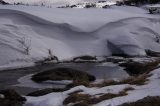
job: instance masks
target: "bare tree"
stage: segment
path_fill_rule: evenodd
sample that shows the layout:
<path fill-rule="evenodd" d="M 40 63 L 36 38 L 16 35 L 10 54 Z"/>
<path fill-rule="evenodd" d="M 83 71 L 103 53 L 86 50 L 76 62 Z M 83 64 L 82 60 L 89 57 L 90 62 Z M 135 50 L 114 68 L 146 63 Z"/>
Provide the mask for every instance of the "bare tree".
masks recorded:
<path fill-rule="evenodd" d="M 59 61 L 57 56 L 53 55 L 52 50 L 50 49 L 48 49 L 48 54 L 49 54 L 48 58 L 51 62 L 51 60 L 56 60 L 58 62 Z"/>
<path fill-rule="evenodd" d="M 24 53 L 27 55 L 31 54 L 30 53 L 31 47 L 31 39 L 27 38 L 25 36 L 19 39 L 18 40 L 20 44 L 20 48 L 22 48 Z"/>
<path fill-rule="evenodd" d="M 50 55 L 47 57 L 51 60 L 52 60 L 53 54 L 51 50 L 52 49 L 48 49 L 48 54 Z"/>

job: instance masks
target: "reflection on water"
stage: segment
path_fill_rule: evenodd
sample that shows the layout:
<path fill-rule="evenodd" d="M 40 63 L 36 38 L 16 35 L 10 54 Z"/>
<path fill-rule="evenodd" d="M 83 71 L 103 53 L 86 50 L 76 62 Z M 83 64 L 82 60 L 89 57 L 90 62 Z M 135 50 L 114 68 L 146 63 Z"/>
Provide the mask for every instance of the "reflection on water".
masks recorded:
<path fill-rule="evenodd" d="M 129 76 L 126 71 L 122 70 L 124 69 L 115 64 L 111 63 L 105 63 L 101 64 L 93 63 L 81 63 L 75 64 L 77 63 L 73 64 L 73 63 L 71 64 L 60 64 L 56 66 L 55 67 L 55 68 L 59 67 L 63 67 L 77 69 L 79 70 L 88 72 L 90 74 L 95 76 L 97 80 L 98 79 L 104 79 L 105 76 L 105 79 L 121 79 L 125 78 Z"/>
<path fill-rule="evenodd" d="M 84 63 L 86 64 L 82 63 L 75 64 L 66 63 L 68 64 L 58 64 L 53 67 L 55 68 L 62 67 L 67 68 L 71 68 L 87 72 L 88 73 L 95 76 L 97 80 L 106 79 L 104 80 L 117 79 L 122 79 L 128 77 L 128 75 L 122 68 L 117 65 L 110 63 L 102 64 Z M 58 81 L 60 82 L 54 81 L 49 81 L 41 83 L 36 83 L 31 80 L 31 76 L 34 74 L 30 74 L 28 75 L 27 75 L 18 79 L 18 82 L 21 84 L 16 84 L 16 86 L 26 87 L 37 88 L 50 88 L 54 87 L 54 88 L 56 87 L 61 88 L 66 86 L 64 85 L 71 83 L 71 80 L 70 82 L 68 81 Z"/>

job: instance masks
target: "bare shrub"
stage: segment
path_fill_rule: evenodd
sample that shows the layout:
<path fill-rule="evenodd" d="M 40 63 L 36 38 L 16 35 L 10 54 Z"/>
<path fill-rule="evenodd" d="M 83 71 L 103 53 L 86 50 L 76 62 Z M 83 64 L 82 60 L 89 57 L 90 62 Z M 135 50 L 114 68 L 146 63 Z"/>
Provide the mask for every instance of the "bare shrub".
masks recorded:
<path fill-rule="evenodd" d="M 25 37 L 20 37 L 22 38 L 18 39 L 19 45 L 19 47 L 23 49 L 23 52 L 27 55 L 31 54 L 30 53 L 31 47 L 31 39 L 24 36 Z"/>

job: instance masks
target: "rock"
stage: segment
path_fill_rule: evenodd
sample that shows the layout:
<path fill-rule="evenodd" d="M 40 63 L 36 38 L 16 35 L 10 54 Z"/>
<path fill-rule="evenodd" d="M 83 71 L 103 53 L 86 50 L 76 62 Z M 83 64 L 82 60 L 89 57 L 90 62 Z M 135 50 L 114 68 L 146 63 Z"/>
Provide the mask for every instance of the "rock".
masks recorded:
<path fill-rule="evenodd" d="M 0 94 L 3 94 L 5 97 L 5 99 L 13 100 L 20 101 L 26 101 L 26 99 L 18 94 L 17 92 L 12 89 L 5 89 L 7 90 L 2 90 L 1 89 Z"/>
<path fill-rule="evenodd" d="M 2 0 L 0 0 L 0 4 L 5 5 L 10 4 Z"/>
<path fill-rule="evenodd" d="M 160 57 L 160 52 L 156 52 L 151 50 L 145 50 L 147 55 L 150 56 L 156 57 Z"/>
<path fill-rule="evenodd" d="M 81 56 L 73 58 L 73 61 L 93 61 L 97 60 L 96 56 L 91 56 L 85 55 L 87 56 Z"/>
<path fill-rule="evenodd" d="M 38 73 L 34 75 L 33 75 L 31 79 L 36 82 L 40 82 L 49 80 L 56 81 L 67 80 L 71 80 L 86 81 L 94 81 L 95 79 L 96 78 L 92 75 L 90 75 L 86 72 L 73 69 L 69 68 L 56 68 L 54 69 Z"/>
<path fill-rule="evenodd" d="M 2 90 L 0 91 L 1 97 L 3 94 L 4 98 L 0 98 L 0 106 L 23 106 L 23 105 L 26 100 L 26 99 L 18 94 L 18 93 L 11 89 L 5 89 L 7 90 Z"/>

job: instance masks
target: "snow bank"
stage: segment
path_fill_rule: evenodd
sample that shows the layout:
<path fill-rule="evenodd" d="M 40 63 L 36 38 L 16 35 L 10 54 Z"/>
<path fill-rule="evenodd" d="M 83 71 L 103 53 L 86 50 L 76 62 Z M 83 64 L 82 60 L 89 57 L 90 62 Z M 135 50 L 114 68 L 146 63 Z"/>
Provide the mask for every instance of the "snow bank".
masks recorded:
<path fill-rule="evenodd" d="M 27 97 L 27 101 L 25 105 L 23 106 L 62 106 L 63 104 L 63 100 L 64 102 L 65 98 L 67 98 L 69 94 L 74 92 L 77 91 L 82 90 L 81 94 L 82 93 L 93 95 L 101 94 L 106 93 L 112 93 L 116 94 L 118 93 L 129 86 L 130 85 L 125 84 L 127 85 L 119 85 L 104 87 L 100 89 L 98 88 L 89 88 L 82 86 L 78 86 L 71 89 L 67 91 L 56 93 L 51 93 L 43 96 L 37 97 L 31 97 L 27 96 L 26 99 Z"/>
<path fill-rule="evenodd" d="M 0 61 L 0 66 L 4 65 L 11 64 L 17 61 L 28 62 L 28 63 L 36 61 L 38 59 L 42 59 L 48 56 L 48 49 L 51 49 L 54 55 L 58 56 L 59 60 L 70 58 L 74 56 L 85 55 L 92 55 L 101 56 L 122 53 L 135 56 L 136 55 L 145 55 L 145 49 L 150 49 L 154 51 L 160 51 L 159 36 L 160 32 L 159 30 L 160 24 L 160 20 L 158 16 L 153 16 L 145 13 L 146 11 L 136 7 L 118 7 L 114 6 L 113 8 L 104 10 L 105 9 L 67 9 L 47 8 L 43 7 L 11 6 L 0 6 L 0 50 Z M 30 45 L 29 50 L 30 48 L 29 55 L 26 55 L 25 49 L 21 42 L 23 41 L 26 45 Z"/>
<path fill-rule="evenodd" d="M 135 90 L 127 91 L 128 95 L 124 96 L 117 97 L 107 100 L 105 100 L 99 103 L 94 105 L 95 106 L 117 106 L 124 103 L 129 102 L 133 102 L 141 99 L 148 96 L 159 96 L 160 94 L 159 90 L 160 88 L 159 81 L 160 83 L 160 68 L 151 72 L 152 76 L 148 78 L 149 80 L 146 85 L 137 86 L 135 85 L 124 84 L 120 85 L 116 85 L 99 88 L 93 87 L 94 88 L 89 88 L 82 86 L 78 86 L 71 89 L 67 91 L 56 93 L 51 93 L 43 96 L 37 97 L 25 97 L 27 98 L 27 102 L 26 102 L 25 106 L 62 106 L 63 104 L 64 99 L 68 97 L 68 94 L 72 93 L 72 92 L 81 90 L 80 94 L 81 93 L 84 94 L 88 94 L 94 96 L 98 95 L 99 94 L 111 93 L 116 94 L 122 91 L 126 88 L 131 87 L 135 88 Z"/>
<path fill-rule="evenodd" d="M 147 84 L 142 86 L 137 86 L 133 87 L 136 89 L 132 91 L 129 91 L 127 96 L 119 97 L 108 100 L 106 100 L 102 102 L 95 105 L 96 106 L 107 106 L 105 105 L 115 106 L 128 102 L 134 102 L 138 100 L 145 98 L 143 97 L 152 96 L 159 96 L 160 94 L 159 90 L 160 88 L 159 84 L 160 78 L 160 68 L 158 69 L 157 69 L 152 72 L 151 71 L 152 76 L 148 78 L 149 80 Z"/>

